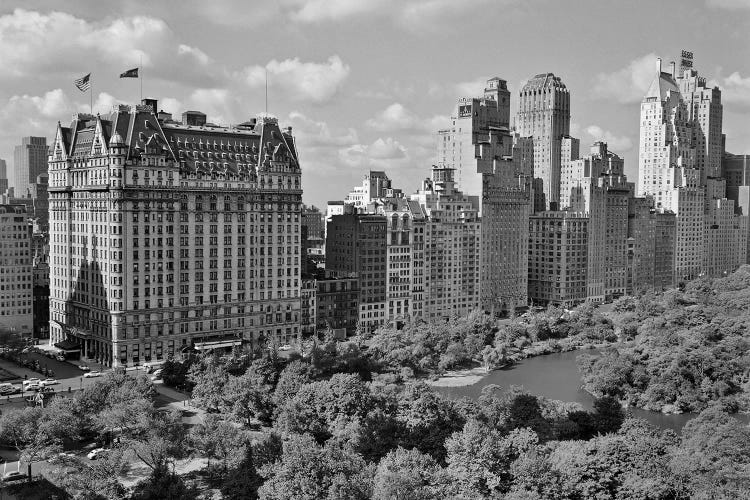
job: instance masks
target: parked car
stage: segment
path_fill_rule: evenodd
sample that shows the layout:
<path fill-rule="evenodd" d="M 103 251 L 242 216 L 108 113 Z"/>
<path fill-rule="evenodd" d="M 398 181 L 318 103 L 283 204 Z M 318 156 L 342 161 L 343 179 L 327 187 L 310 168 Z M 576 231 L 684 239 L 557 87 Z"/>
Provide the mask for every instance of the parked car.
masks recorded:
<path fill-rule="evenodd" d="M 39 378 L 28 378 L 30 379 L 24 380 L 22 384 L 24 388 L 26 388 L 30 385 L 39 385 L 41 381 L 40 380 Z"/>
<path fill-rule="evenodd" d="M 83 374 L 83 377 L 86 378 L 92 378 L 99 377 L 103 374 L 99 371 L 87 371 L 89 372 Z"/>
<path fill-rule="evenodd" d="M 91 368 L 85 365 L 78 365 L 78 368 L 84 371 L 89 371 L 90 369 Z"/>
<path fill-rule="evenodd" d="M 21 480 L 26 479 L 26 474 L 22 473 L 19 471 L 11 471 L 5 473 L 2 478 L 3 482 L 9 482 Z"/>
<path fill-rule="evenodd" d="M 281 351 L 288 351 L 292 349 L 292 346 L 288 344 L 286 344 L 279 347 L 280 352 Z"/>
<path fill-rule="evenodd" d="M 0 389 L 0 396 L 7 396 L 20 393 L 21 392 L 21 388 L 17 386 L 10 384 L 3 384 L 3 385 Z"/>
<path fill-rule="evenodd" d="M 46 379 L 41 381 L 40 384 L 40 385 L 47 386 L 55 385 L 60 383 L 59 381 L 53 378 L 48 378 Z"/>
<path fill-rule="evenodd" d="M 24 388 L 25 391 L 37 391 L 41 389 L 43 387 L 38 383 L 35 383 L 27 385 Z"/>
<path fill-rule="evenodd" d="M 103 448 L 95 448 L 87 454 L 87 458 L 90 460 L 96 460 L 100 454 L 104 452 L 106 450 Z"/>

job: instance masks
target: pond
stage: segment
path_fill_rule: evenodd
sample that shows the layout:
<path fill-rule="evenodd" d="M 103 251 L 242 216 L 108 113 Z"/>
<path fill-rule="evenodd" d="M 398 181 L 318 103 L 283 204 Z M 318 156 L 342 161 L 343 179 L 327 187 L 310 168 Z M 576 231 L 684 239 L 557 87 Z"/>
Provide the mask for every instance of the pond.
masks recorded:
<path fill-rule="evenodd" d="M 522 387 L 529 393 L 557 400 L 579 403 L 589 410 L 593 407 L 594 398 L 588 393 L 581 389 L 581 380 L 576 361 L 578 355 L 587 352 L 594 354 L 598 351 L 574 351 L 538 356 L 526 359 L 508 368 L 494 371 L 475 384 L 461 387 L 436 387 L 435 390 L 451 398 L 469 397 L 476 400 L 485 386 L 494 384 L 506 389 L 513 385 Z M 688 421 L 696 416 L 696 414 L 669 415 L 630 407 L 627 411 L 635 417 L 645 419 L 654 425 L 664 429 L 673 429 L 678 433 Z M 750 415 L 737 415 L 744 422 L 750 421 Z"/>

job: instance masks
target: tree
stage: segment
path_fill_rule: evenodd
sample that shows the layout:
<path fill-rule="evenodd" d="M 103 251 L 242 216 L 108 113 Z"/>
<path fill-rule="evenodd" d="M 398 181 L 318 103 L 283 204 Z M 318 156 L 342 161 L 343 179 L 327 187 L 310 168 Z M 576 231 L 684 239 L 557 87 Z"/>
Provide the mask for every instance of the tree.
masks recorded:
<path fill-rule="evenodd" d="M 146 479 L 138 483 L 135 487 L 130 500 L 190 500 L 198 498 L 198 493 L 194 487 L 188 487 L 181 478 L 169 470 L 166 464 L 161 464 L 152 470 L 151 475 Z"/>
<path fill-rule="evenodd" d="M 364 417 L 372 407 L 373 401 L 368 388 L 357 375 L 336 374 L 329 380 L 315 382 L 302 386 L 294 397 L 286 403 L 280 412 L 277 422 L 278 428 L 287 432 L 304 433 L 311 433 L 321 444 L 331 436 L 332 426 L 339 418 L 354 419 Z"/>
<path fill-rule="evenodd" d="M 238 376 L 230 376 L 223 389 L 223 402 L 221 406 L 229 408 L 231 416 L 239 423 L 248 424 L 252 419 L 256 419 L 266 424 L 270 424 L 274 408 L 272 396 L 273 392 L 273 386 L 265 382 L 262 376 L 249 369 L 245 374 Z"/>
<path fill-rule="evenodd" d="M 441 496 L 441 468 L 430 455 L 423 454 L 416 449 L 408 450 L 398 447 L 380 460 L 374 477 L 372 499 L 377 500 L 431 500 Z"/>
<path fill-rule="evenodd" d="M 208 467 L 210 471 L 210 458 L 219 461 L 221 475 L 225 476 L 229 470 L 230 461 L 237 461 L 244 455 L 244 448 L 241 443 L 244 437 L 237 427 L 215 415 L 207 414 L 201 423 L 192 428 L 190 435 L 191 445 L 209 458 Z"/>
<path fill-rule="evenodd" d="M 259 498 L 266 500 L 285 500 L 291 498 L 299 500 L 317 500 L 323 498 L 341 500 L 364 500 L 370 498 L 371 491 L 372 471 L 362 458 L 350 450 L 332 446 L 320 446 L 312 436 L 293 434 L 283 445 L 283 454 L 281 460 L 264 467 L 262 472 L 266 480 L 259 490 Z"/>
<path fill-rule="evenodd" d="M 255 453 L 252 446 L 249 445 L 244 447 L 244 456 L 241 462 L 230 471 L 221 488 L 224 499 L 229 500 L 254 500 L 258 499 L 258 489 L 263 483 L 263 479 L 259 474 L 256 467 Z"/>
<path fill-rule="evenodd" d="M 625 419 L 625 416 L 621 405 L 617 399 L 606 396 L 596 400 L 594 403 L 593 423 L 597 431 L 604 434 L 618 431 Z"/>
<path fill-rule="evenodd" d="M 750 488 L 750 475 L 748 471 L 750 460 L 750 429 L 716 407 L 711 407 L 686 424 L 681 433 L 681 441 L 673 455 L 670 467 L 678 482 L 682 494 L 694 498 L 736 498 L 745 497 Z"/>
<path fill-rule="evenodd" d="M 119 482 L 118 477 L 128 469 L 128 463 L 121 448 L 108 449 L 105 453 L 100 454 L 95 461 L 84 461 L 73 458 L 60 457 L 53 462 L 61 467 L 51 470 L 57 484 L 64 486 L 67 490 L 76 492 L 76 498 L 88 500 L 115 500 L 124 499 L 128 497 L 126 488 Z"/>
<path fill-rule="evenodd" d="M 213 411 L 217 412 L 221 409 L 224 402 L 224 388 L 228 381 L 229 375 L 225 367 L 215 359 L 209 358 L 204 369 L 200 369 L 197 365 L 193 365 L 189 377 L 194 386 L 191 397 L 193 403 L 198 407 L 209 411 Z"/>
<path fill-rule="evenodd" d="M 422 452 L 431 455 L 438 463 L 443 462 L 445 455 L 444 440 L 454 432 L 459 430 L 463 427 L 464 421 L 461 415 L 456 409 L 453 402 L 437 394 L 423 383 L 408 384 L 398 396 L 396 415 L 396 419 L 403 429 L 403 436 L 401 440 L 401 445 L 406 448 L 415 448 Z"/>
<path fill-rule="evenodd" d="M 288 401 L 292 399 L 302 386 L 313 381 L 310 366 L 305 362 L 297 360 L 290 363 L 281 372 L 273 394 L 273 402 L 275 406 L 275 416 L 278 416 L 278 412 Z"/>
<path fill-rule="evenodd" d="M 534 447 L 539 440 L 534 432 L 528 429 L 514 430 L 507 436 L 476 421 L 469 421 L 460 432 L 454 433 L 445 443 L 447 454 L 447 471 L 460 494 L 467 498 L 495 497 L 510 490 L 512 483 L 510 468 L 513 461 L 526 451 Z"/>
<path fill-rule="evenodd" d="M 551 438 L 551 428 L 549 423 L 543 417 L 537 397 L 529 394 L 518 394 L 512 400 L 508 412 L 508 420 L 506 425 L 509 430 L 521 428 L 529 428 L 536 432 L 540 440 L 545 440 Z"/>
<path fill-rule="evenodd" d="M 187 437 L 185 429 L 181 421 L 181 415 L 177 412 L 154 411 L 143 417 L 144 421 L 139 425 L 126 437 L 125 446 L 130 450 L 146 465 L 153 471 L 158 470 L 167 470 L 173 463 L 175 459 L 184 457 L 187 453 Z M 164 479 L 157 475 L 156 479 Z"/>
<path fill-rule="evenodd" d="M 31 481 L 31 466 L 33 462 L 45 459 L 61 449 L 60 439 L 56 436 L 49 433 L 43 424 L 45 410 L 38 407 L 28 407 L 20 410 L 15 409 L 7 411 L 0 416 L 0 440 L 16 449 L 20 452 L 19 462 L 25 462 L 27 466 L 28 480 Z"/>

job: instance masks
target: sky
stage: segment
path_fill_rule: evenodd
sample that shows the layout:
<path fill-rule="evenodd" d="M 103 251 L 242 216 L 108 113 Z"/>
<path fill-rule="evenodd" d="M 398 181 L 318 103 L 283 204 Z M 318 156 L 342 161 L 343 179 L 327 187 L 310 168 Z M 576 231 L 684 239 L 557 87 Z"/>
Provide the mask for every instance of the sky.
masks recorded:
<path fill-rule="evenodd" d="M 72 81 L 92 72 L 94 112 L 107 113 L 115 103 L 135 103 L 141 97 L 138 79 L 119 79 L 119 73 L 142 64 L 143 96 L 159 99 L 159 107 L 178 116 L 186 109 L 204 111 L 212 123 L 237 124 L 265 111 L 265 78 L 268 74 L 268 112 L 278 117 L 281 126 L 293 126 L 303 173 L 304 202 L 324 207 L 327 200 L 343 199 L 370 169 L 385 170 L 396 186 L 408 194 L 415 191 L 435 160 L 435 131 L 448 125 L 457 97 L 482 95 L 485 80 L 497 76 L 508 81 L 514 114 L 522 84 L 537 73 L 552 72 L 561 77 L 571 93 L 571 134 L 581 139 L 582 149 L 597 140 L 606 140 L 610 150 L 624 157 L 629 180 L 636 181 L 640 102 L 654 75 L 655 57 L 663 57 L 665 69 L 685 49 L 695 53 L 694 67 L 710 82 L 722 88 L 727 151 L 750 154 L 750 0 L 278 0 L 98 1 L 2 1 L 0 8 L 0 153 L 12 169 L 13 146 L 26 134 L 53 137 L 57 121 L 68 124 L 74 111 L 89 112 L 89 94 L 77 91 Z"/>

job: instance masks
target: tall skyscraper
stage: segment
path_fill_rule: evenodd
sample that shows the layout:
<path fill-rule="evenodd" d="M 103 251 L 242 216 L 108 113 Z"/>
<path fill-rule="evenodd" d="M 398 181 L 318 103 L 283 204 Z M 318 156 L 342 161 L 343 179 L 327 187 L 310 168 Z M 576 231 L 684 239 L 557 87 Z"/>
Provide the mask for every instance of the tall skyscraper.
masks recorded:
<path fill-rule="evenodd" d="M 479 145 L 479 162 L 491 165 L 483 175 L 483 191 L 482 198 L 484 209 L 481 220 L 482 235 L 481 242 L 481 305 L 484 310 L 495 313 L 511 311 L 518 307 L 525 307 L 528 302 L 528 269 L 529 217 L 532 213 L 533 192 L 532 177 L 533 140 L 503 133 L 492 133 L 489 140 Z M 512 150 L 512 156 L 503 156 L 508 149 Z"/>
<path fill-rule="evenodd" d="M 476 196 L 479 201 L 481 212 L 482 173 L 491 173 L 491 164 L 477 165 L 475 149 L 480 142 L 489 140 L 490 131 L 508 131 L 510 116 L 510 94 L 505 80 L 496 77 L 488 80 L 483 97 L 461 97 L 452 115 L 450 128 L 438 131 L 437 158 L 438 165 L 454 169 L 456 189 L 469 196 Z"/>
<path fill-rule="evenodd" d="M 292 129 L 280 129 L 276 119 L 265 115 L 232 127 L 179 123 L 164 113 L 155 114 L 155 100 L 136 106 L 119 105 L 102 117 L 78 113 L 69 127 L 58 126 L 49 160 L 50 224 L 50 341 L 81 352 L 82 356 L 116 366 L 161 359 L 191 346 L 199 350 L 228 347 L 244 342 L 257 346 L 258 339 L 275 339 L 279 344 L 295 343 L 300 327 L 300 250 L 301 176 Z"/>
<path fill-rule="evenodd" d="M 532 137 L 534 142 L 534 178 L 539 180 L 535 188 L 535 197 L 542 197 L 545 209 L 558 209 L 563 138 L 569 136 L 570 120 L 570 93 L 560 78 L 551 73 L 543 73 L 535 76 L 526 83 L 520 92 L 519 110 L 516 119 L 515 130 L 522 137 Z M 535 206 L 541 206 L 542 202 L 535 201 Z"/>
<path fill-rule="evenodd" d="M 31 227 L 27 221 L 26 208 L 22 205 L 10 205 L 2 204 L 0 208 L 0 328 L 17 332 L 28 336 L 32 334 L 33 328 L 33 277 L 31 239 Z"/>
<path fill-rule="evenodd" d="M 742 244 L 732 232 L 748 224 L 737 218 L 733 200 L 727 200 L 726 184 L 720 177 L 722 173 L 722 116 L 721 93 L 718 88 L 710 88 L 692 67 L 692 53 L 683 51 L 683 59 L 679 75 L 672 62 L 670 72 L 662 72 L 661 59 L 657 59 L 655 77 L 641 105 L 638 195 L 653 197 L 656 206 L 676 213 L 675 258 L 674 272 L 676 280 L 691 279 L 702 274 L 719 275 L 736 269 L 735 260 L 745 262 L 746 257 L 730 252 L 733 257 L 729 258 L 728 245 Z"/>
<path fill-rule="evenodd" d="M 47 166 L 48 149 L 45 137 L 31 137 L 23 137 L 20 145 L 15 146 L 14 153 L 14 163 L 9 176 L 9 186 L 13 188 L 15 197 L 25 197 L 30 184 L 37 182 L 37 178 L 40 174 L 47 173 L 48 165 Z"/>
<path fill-rule="evenodd" d="M 6 192 L 9 186 L 9 182 L 7 176 L 7 165 L 5 159 L 0 159 L 0 195 Z"/>

